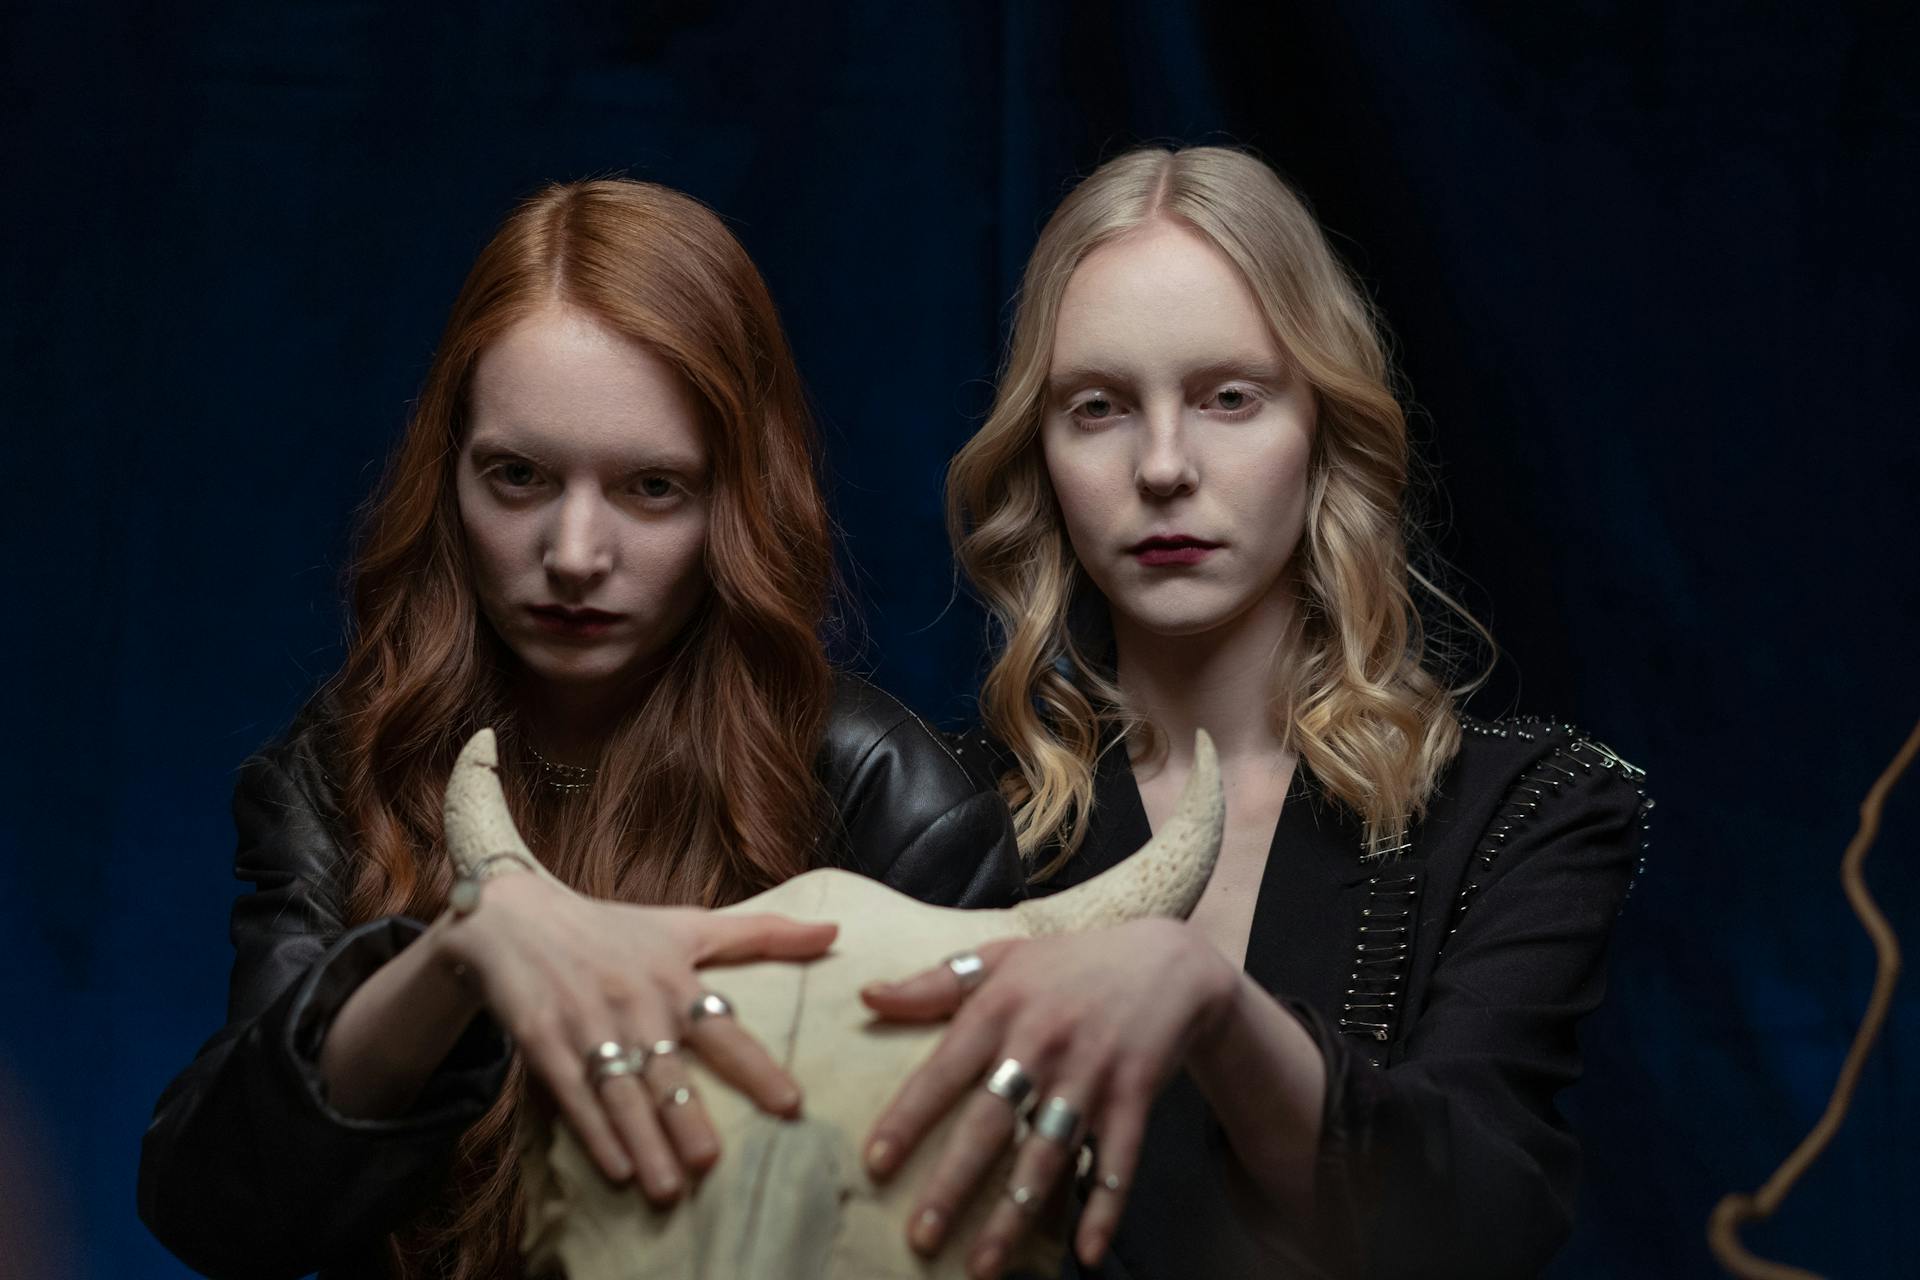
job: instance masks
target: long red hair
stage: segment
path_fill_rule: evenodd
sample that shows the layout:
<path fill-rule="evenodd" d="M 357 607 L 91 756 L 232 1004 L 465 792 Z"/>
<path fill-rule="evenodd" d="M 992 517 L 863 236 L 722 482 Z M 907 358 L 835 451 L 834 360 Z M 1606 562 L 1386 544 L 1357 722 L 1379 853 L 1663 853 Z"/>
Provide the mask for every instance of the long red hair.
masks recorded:
<path fill-rule="evenodd" d="M 549 186 L 515 211 L 481 253 L 458 297 L 402 441 L 366 514 L 352 573 L 353 630 L 345 663 L 330 687 L 333 761 L 352 858 L 349 916 L 354 923 L 399 913 L 429 919 L 444 910 L 452 878 L 441 834 L 441 796 L 459 745 L 484 724 L 498 730 L 510 802 L 542 861 L 574 888 L 602 899 L 714 906 L 741 899 L 813 866 L 826 817 L 813 766 L 833 691 L 819 637 L 832 577 L 828 516 L 816 481 L 814 433 L 794 364 L 766 285 L 739 244 L 712 212 L 688 196 L 645 182 L 602 180 Z M 703 406 L 711 463 L 706 599 L 604 747 L 594 787 L 566 796 L 533 782 L 510 694 L 514 660 L 478 610 L 456 505 L 455 477 L 473 368 L 486 347 L 523 318 L 560 302 L 649 347 L 677 368 Z M 397 1271 L 471 1277 L 516 1274 L 521 1197 L 508 1141 L 522 1093 L 518 1065 L 505 1097 L 463 1138 L 451 1183 L 427 1213 L 393 1241 Z"/>

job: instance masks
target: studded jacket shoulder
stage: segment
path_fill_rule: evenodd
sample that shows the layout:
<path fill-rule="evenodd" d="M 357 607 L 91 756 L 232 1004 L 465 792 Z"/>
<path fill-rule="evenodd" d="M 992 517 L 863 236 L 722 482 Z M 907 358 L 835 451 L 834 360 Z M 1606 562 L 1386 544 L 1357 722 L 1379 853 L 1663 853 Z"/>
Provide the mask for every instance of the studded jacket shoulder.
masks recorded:
<path fill-rule="evenodd" d="M 1303 765 L 1282 809 L 1256 903 L 1245 970 L 1299 1019 L 1320 1046 L 1328 1068 L 1314 1225 L 1257 1240 L 1231 1208 L 1237 1193 L 1225 1139 L 1190 1080 L 1176 1076 L 1155 1105 L 1127 1216 L 1099 1276 L 1114 1278 L 1319 1275 L 1504 1277 L 1537 1275 L 1565 1239 L 1571 1218 L 1579 1148 L 1554 1099 L 1580 1072 L 1576 1026 L 1602 999 L 1608 938 L 1644 857 L 1648 810 L 1644 773 L 1593 737 L 1556 720 L 1463 720 L 1463 741 L 1421 820 L 1383 847 L 1367 847 L 1358 817 L 1329 797 Z M 1122 751 L 1102 758 L 1086 841 L 1040 894 L 1080 882 L 1124 857 L 1151 833 Z M 1004 768 L 1005 756 L 975 736 L 974 744 Z"/>

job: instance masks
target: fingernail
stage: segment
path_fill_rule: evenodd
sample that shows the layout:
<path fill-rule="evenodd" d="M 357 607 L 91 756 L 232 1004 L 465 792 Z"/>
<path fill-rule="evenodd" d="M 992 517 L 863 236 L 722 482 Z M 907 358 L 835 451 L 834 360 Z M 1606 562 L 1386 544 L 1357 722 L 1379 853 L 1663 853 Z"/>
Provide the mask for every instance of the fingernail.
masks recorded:
<path fill-rule="evenodd" d="M 877 998 L 885 995 L 888 989 L 889 984 L 881 982 L 873 982 L 861 988 L 860 995 L 864 998 Z"/>
<path fill-rule="evenodd" d="M 623 1183 L 629 1181 L 634 1175 L 634 1169 L 630 1162 L 623 1160 L 615 1163 L 609 1171 L 611 1180 L 617 1183 Z"/>
<path fill-rule="evenodd" d="M 888 1138 L 876 1138 L 867 1148 L 866 1156 L 869 1169 L 874 1174 L 883 1175 L 892 1171 L 894 1152 L 894 1145 Z"/>
<path fill-rule="evenodd" d="M 802 1097 L 798 1090 L 787 1090 L 776 1096 L 776 1108 L 788 1116 L 798 1115 L 801 1108 Z"/>
<path fill-rule="evenodd" d="M 930 1253 L 939 1246 L 944 1226 L 944 1215 L 937 1209 L 929 1208 L 922 1211 L 915 1220 L 912 1231 L 911 1241 L 915 1248 L 923 1252 Z"/>
<path fill-rule="evenodd" d="M 1096 1266 L 1100 1263 L 1108 1243 L 1108 1236 L 1103 1232 L 1097 1232 L 1091 1239 L 1090 1243 L 1081 1253 L 1081 1262 L 1086 1266 L 1091 1267 Z"/>
<path fill-rule="evenodd" d="M 1005 1249 L 1000 1243 L 994 1243 L 982 1249 L 975 1255 L 971 1265 L 972 1274 L 979 1280 L 989 1280 L 998 1275 L 1005 1258 Z"/>

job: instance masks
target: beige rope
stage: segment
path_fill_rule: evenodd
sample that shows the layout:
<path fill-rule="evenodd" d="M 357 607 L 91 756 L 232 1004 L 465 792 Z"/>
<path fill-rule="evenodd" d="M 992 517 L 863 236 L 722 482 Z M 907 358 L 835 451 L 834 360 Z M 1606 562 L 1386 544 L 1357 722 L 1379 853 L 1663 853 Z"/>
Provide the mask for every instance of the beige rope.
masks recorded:
<path fill-rule="evenodd" d="M 1901 749 L 1875 783 L 1861 805 L 1860 827 L 1842 857 L 1841 878 L 1847 897 L 1874 943 L 1878 958 L 1876 977 L 1869 1001 L 1822 1118 L 1758 1191 L 1751 1195 L 1731 1192 L 1720 1200 L 1710 1216 L 1707 1232 L 1708 1243 L 1722 1267 L 1745 1280 L 1821 1280 L 1817 1273 L 1755 1257 L 1744 1248 L 1736 1233 L 1740 1226 L 1772 1216 L 1795 1183 L 1822 1152 L 1843 1121 L 1866 1058 L 1885 1021 L 1900 968 L 1900 953 L 1893 931 L 1868 894 L 1861 873 L 1866 854 L 1878 833 L 1886 795 L 1920 750 L 1920 727 L 1918 723 Z"/>

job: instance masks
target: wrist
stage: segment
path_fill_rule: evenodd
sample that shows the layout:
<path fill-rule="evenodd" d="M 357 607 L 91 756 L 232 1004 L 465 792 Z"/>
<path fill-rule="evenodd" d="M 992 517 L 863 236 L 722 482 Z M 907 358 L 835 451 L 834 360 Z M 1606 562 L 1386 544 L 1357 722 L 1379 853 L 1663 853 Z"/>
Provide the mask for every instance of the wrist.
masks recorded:
<path fill-rule="evenodd" d="M 1235 966 L 1210 943 L 1199 937 L 1196 932 L 1194 936 L 1198 963 L 1201 967 L 1201 997 L 1193 1046 L 1195 1053 L 1212 1053 L 1231 1038 L 1233 1027 L 1245 1017 L 1247 992 L 1249 981 L 1244 971 Z"/>
<path fill-rule="evenodd" d="M 485 1005 L 483 987 L 478 975 L 473 946 L 473 922 L 449 910 L 434 921 L 415 944 L 425 950 L 425 972 L 431 975 L 441 999 L 470 1013 L 478 1013 Z"/>
<path fill-rule="evenodd" d="M 449 894 L 449 904 L 456 917 L 465 917 L 474 913 L 480 906 L 483 886 L 488 881 L 510 876 L 527 874 L 533 870 L 531 862 L 516 850 L 487 855 L 460 869 Z"/>

